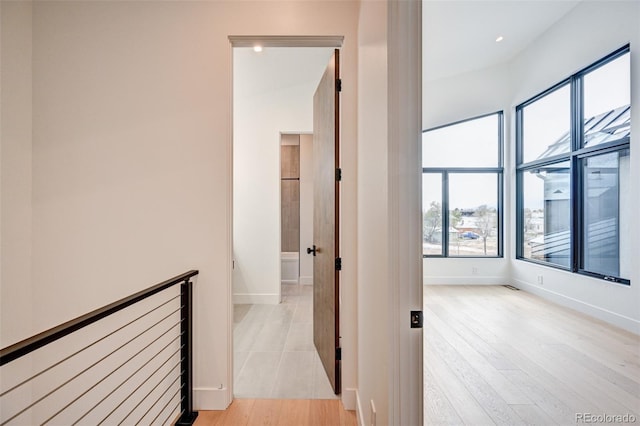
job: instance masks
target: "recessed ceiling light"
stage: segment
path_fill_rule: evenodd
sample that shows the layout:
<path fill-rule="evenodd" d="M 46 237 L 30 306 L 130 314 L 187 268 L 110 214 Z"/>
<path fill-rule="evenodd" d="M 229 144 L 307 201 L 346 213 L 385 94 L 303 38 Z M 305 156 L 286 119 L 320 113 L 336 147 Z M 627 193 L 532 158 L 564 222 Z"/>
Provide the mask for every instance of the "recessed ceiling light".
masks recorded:
<path fill-rule="evenodd" d="M 253 49 L 254 51 L 255 52 L 262 52 L 263 48 L 261 47 L 263 46 L 257 45 L 256 46 L 255 45 Z"/>
<path fill-rule="evenodd" d="M 499 42 L 503 41 L 504 37 L 502 36 L 498 36 L 495 41 L 498 42 Z"/>

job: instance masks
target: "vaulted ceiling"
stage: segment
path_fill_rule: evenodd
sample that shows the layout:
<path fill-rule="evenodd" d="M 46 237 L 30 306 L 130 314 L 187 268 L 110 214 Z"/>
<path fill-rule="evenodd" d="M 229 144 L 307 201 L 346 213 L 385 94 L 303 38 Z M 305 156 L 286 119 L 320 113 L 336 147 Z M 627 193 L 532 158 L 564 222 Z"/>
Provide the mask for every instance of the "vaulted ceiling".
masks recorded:
<path fill-rule="evenodd" d="M 509 61 L 577 5 L 582 0 L 424 0 L 423 5 L 423 81 L 431 81 L 489 67 Z M 327 48 L 265 48 L 263 52 L 257 54 L 250 48 L 236 48 L 234 52 L 234 68 L 237 78 L 246 74 L 246 78 L 240 78 L 245 84 L 234 87 L 235 95 L 242 96 L 280 89 L 319 80 L 333 49 Z M 495 42 L 498 36 L 503 36 L 502 42 Z"/>
<path fill-rule="evenodd" d="M 580 1 L 570 0 L 563 1 L 557 0 L 510 0 L 494 1 L 472 0 L 425 0 L 423 4 L 423 73 L 425 82 L 489 67 L 509 61 L 577 5 Z M 502 35 L 503 41 L 495 42 Z"/>

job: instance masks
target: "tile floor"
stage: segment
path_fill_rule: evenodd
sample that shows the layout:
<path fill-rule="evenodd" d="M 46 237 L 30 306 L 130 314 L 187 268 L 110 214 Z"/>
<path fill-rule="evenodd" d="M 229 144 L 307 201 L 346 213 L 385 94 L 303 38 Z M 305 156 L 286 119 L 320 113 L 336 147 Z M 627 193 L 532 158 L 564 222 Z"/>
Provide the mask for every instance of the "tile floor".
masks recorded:
<path fill-rule="evenodd" d="M 282 285 L 283 302 L 278 305 L 234 305 L 234 394 L 236 398 L 322 399 L 336 399 L 313 343 L 312 286 Z"/>

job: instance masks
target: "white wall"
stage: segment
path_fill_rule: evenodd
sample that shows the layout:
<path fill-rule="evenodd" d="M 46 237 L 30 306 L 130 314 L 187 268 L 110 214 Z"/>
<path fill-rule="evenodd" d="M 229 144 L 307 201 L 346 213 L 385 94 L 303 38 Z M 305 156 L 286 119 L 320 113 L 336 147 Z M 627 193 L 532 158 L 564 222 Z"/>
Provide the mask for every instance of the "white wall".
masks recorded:
<path fill-rule="evenodd" d="M 306 248 L 313 246 L 313 220 L 314 216 L 313 197 L 313 134 L 301 134 L 300 137 L 300 258 L 300 284 L 305 285 L 313 285 L 313 256 L 306 253 Z"/>
<path fill-rule="evenodd" d="M 1 77 L 0 152 L 0 299 L 0 347 L 4 347 L 19 340 L 32 331 L 31 288 L 31 249 L 32 142 L 32 4 L 28 2 L 4 2 L 0 3 L 1 22 L 0 73 Z"/>
<path fill-rule="evenodd" d="M 189 269 L 198 268 L 201 273 L 195 289 L 195 396 L 197 409 L 225 408 L 231 397 L 231 214 L 232 56 L 228 36 L 242 34 L 292 34 L 345 35 L 342 68 L 344 86 L 343 96 L 342 157 L 346 178 L 343 188 L 343 290 L 342 295 L 344 387 L 355 388 L 356 324 L 355 166 L 356 162 L 356 36 L 358 4 L 354 2 L 275 1 L 265 2 L 51 2 L 33 3 L 33 88 L 32 199 L 33 231 L 31 300 L 15 300 L 14 308 L 33 315 L 16 339 L 55 325 Z M 29 283 L 2 280 L 3 294 L 18 294 Z M 16 256 L 28 263 L 28 251 L 3 251 L 2 256 Z M 23 206 L 3 206 L 3 223 L 8 211 L 16 216 Z M 7 97 L 3 80 L 3 117 Z M 27 184 L 21 196 L 29 200 Z M 28 119 L 28 108 L 18 116 Z"/>
<path fill-rule="evenodd" d="M 359 46 L 358 103 L 359 107 L 358 132 L 361 143 L 358 156 L 358 246 L 362 248 L 358 258 L 358 415 L 361 425 L 371 425 L 371 401 L 376 405 L 378 424 L 387 424 L 389 412 L 387 393 L 389 389 L 389 353 L 388 349 L 390 328 L 388 266 L 389 257 L 387 161 L 388 149 L 387 124 L 388 118 L 387 99 L 387 2 L 363 1 L 360 9 Z"/>
<path fill-rule="evenodd" d="M 640 103 L 640 84 L 639 80 L 640 56 L 633 47 L 640 42 L 640 32 L 637 25 L 640 15 L 640 6 L 637 2 L 591 1 L 581 3 L 507 64 L 435 81 L 428 81 L 423 89 L 424 96 L 423 123 L 426 128 L 498 110 L 505 111 L 505 259 L 424 259 L 424 284 L 512 284 L 633 331 L 640 333 L 640 291 L 637 284 L 640 274 L 638 268 L 631 275 L 632 286 L 625 286 L 533 264 L 515 259 L 515 189 L 512 183 L 515 179 L 514 120 L 513 114 L 515 106 L 629 42 L 632 50 L 632 104 Z M 640 156 L 636 154 L 637 137 L 632 137 L 630 193 L 631 211 L 638 211 L 640 180 L 639 170 Z M 632 112 L 632 135 L 640 121 L 640 114 L 636 107 Z M 633 220 L 631 235 L 639 235 L 638 222 Z M 631 253 L 637 252 L 639 243 L 635 237 L 630 248 Z M 543 285 L 537 285 L 537 275 L 543 276 Z M 472 275 L 472 267 L 477 267 L 478 275 Z"/>
<path fill-rule="evenodd" d="M 267 48 L 258 55 L 249 48 L 235 48 L 234 53 L 234 183 L 234 250 L 235 268 L 233 273 L 234 303 L 270 303 L 275 304 L 280 302 L 280 247 L 281 239 L 280 212 L 280 132 L 310 131 L 313 127 L 313 94 L 332 53 L 332 48 Z M 250 91 L 241 88 L 250 85 L 255 76 L 269 72 L 277 80 L 288 69 L 309 69 L 309 61 L 315 64 L 302 82 L 300 75 L 296 85 L 278 84 L 270 88 L 258 87 Z M 275 68 L 264 65 L 275 60 L 279 65 Z"/>
<path fill-rule="evenodd" d="M 436 80 L 431 80 L 427 78 L 429 74 L 428 60 L 423 56 L 424 75 L 423 86 L 423 130 L 438 126 L 504 109 L 510 98 L 510 80 L 508 70 L 505 64 Z"/>
<path fill-rule="evenodd" d="M 361 3 L 359 33 L 358 126 L 360 142 L 358 160 L 358 244 L 361 249 L 358 260 L 358 391 L 357 412 L 360 425 L 422 425 L 422 329 L 411 329 L 407 314 L 422 307 L 421 230 L 420 198 L 415 196 L 419 191 L 421 176 L 419 139 L 421 110 L 420 39 L 421 1 L 385 2 L 367 0 Z"/>
<path fill-rule="evenodd" d="M 0 224 L 0 348 L 18 341 L 32 331 L 31 244 L 32 118 L 32 84 L 31 80 L 32 60 L 32 4 L 28 2 L 11 2 L 1 1 L 0 6 Z M 3 367 L 0 371 L 0 380 L 5 391 L 11 383 L 18 383 L 32 374 L 32 358 L 28 358 L 13 362 L 12 368 Z M 23 401 L 31 399 L 32 386 L 28 384 L 0 398 L 0 412 L 4 417 Z M 27 422 L 31 413 L 27 412 L 22 419 Z"/>

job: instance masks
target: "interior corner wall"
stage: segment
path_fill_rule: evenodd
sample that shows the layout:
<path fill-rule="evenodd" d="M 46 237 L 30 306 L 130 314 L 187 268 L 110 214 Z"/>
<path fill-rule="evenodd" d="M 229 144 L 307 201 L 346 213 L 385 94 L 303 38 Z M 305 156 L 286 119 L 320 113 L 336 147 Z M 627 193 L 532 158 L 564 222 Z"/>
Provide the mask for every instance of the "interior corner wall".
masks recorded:
<path fill-rule="evenodd" d="M 580 3 L 511 62 L 509 71 L 512 78 L 513 89 L 511 107 L 515 106 L 628 43 L 631 45 L 631 103 L 634 107 L 631 112 L 631 169 L 629 198 L 632 212 L 637 212 L 640 208 L 640 147 L 638 143 L 640 132 L 640 105 L 640 33 L 638 26 L 640 15 L 640 3 L 621 1 L 591 1 Z M 512 264 L 512 284 L 549 299 L 634 332 L 640 335 L 640 268 L 632 269 L 630 287 L 513 259 Z M 640 249 L 640 238 L 631 238 L 631 247 L 625 248 L 630 253 L 638 253 Z M 640 235 L 640 222 L 633 220 L 630 235 Z M 537 284 L 537 276 L 542 276 L 542 285 Z"/>
<path fill-rule="evenodd" d="M 358 107 L 358 135 L 361 142 L 358 153 L 358 246 L 363 248 L 358 259 L 358 382 L 357 415 L 361 425 L 371 425 L 372 405 L 376 407 L 377 424 L 387 424 L 389 416 L 389 362 L 388 339 L 390 327 L 388 268 L 389 245 L 388 224 L 388 125 L 387 86 L 388 82 L 387 55 L 387 1 L 361 1 L 358 35 Z"/>
<path fill-rule="evenodd" d="M 232 161 L 232 55 L 228 35 L 343 35 L 342 158 L 344 173 L 342 225 L 343 281 L 341 316 L 343 323 L 343 383 L 346 390 L 356 387 L 356 188 L 357 50 L 358 2 L 276 1 L 162 2 L 34 2 L 33 7 L 33 71 L 32 292 L 33 332 L 49 328 L 192 268 L 201 270 L 195 287 L 194 326 L 194 396 L 196 409 L 224 409 L 232 399 L 231 297 Z"/>
<path fill-rule="evenodd" d="M 32 207 L 31 203 L 32 185 L 32 5 L 31 1 L 15 2 L 1 1 L 0 6 L 0 50 L 1 54 L 0 63 L 1 86 L 0 114 L 0 250 L 0 348 L 14 343 L 33 333 L 31 300 L 32 296 L 31 267 Z"/>
<path fill-rule="evenodd" d="M 508 107 L 510 96 L 509 74 L 506 65 L 500 65 L 466 73 L 439 80 L 423 81 L 423 130 L 489 113 L 504 110 L 505 135 L 509 135 L 511 113 Z M 423 263 L 424 285 L 467 285 L 471 284 L 492 285 L 500 285 L 507 284 L 510 271 L 509 257 L 511 244 L 510 238 L 511 218 L 505 213 L 504 218 L 503 245 L 504 257 L 487 259 L 477 258 L 424 258 Z M 508 137 L 505 136 L 505 177 L 504 206 L 508 206 L 510 202 L 509 179 L 507 171 L 511 153 Z M 423 72 L 428 76 L 428 68 Z M 423 58 L 423 63 L 429 62 Z"/>
<path fill-rule="evenodd" d="M 640 334 L 640 271 L 637 267 L 632 273 L 630 286 L 616 284 L 515 259 L 515 189 L 512 184 L 515 180 L 515 143 L 514 112 L 517 105 L 626 44 L 631 43 L 632 105 L 640 105 L 640 54 L 635 47 L 640 45 L 640 33 L 637 28 L 640 6 L 638 2 L 612 1 L 590 1 L 579 4 L 508 63 L 442 80 L 426 82 L 423 91 L 423 123 L 426 128 L 498 110 L 505 111 L 505 259 L 424 259 L 424 284 L 512 284 L 551 300 Z M 630 199 L 632 211 L 638 211 L 640 196 L 640 156 L 637 152 L 637 137 L 632 136 L 631 158 Z M 632 108 L 632 135 L 636 135 L 640 116 L 640 109 Z M 629 251 L 634 254 L 640 250 L 640 239 L 634 237 Z M 633 220 L 631 235 L 640 235 L 639 222 Z M 478 275 L 472 275 L 472 267 L 477 267 Z M 542 285 L 538 284 L 537 276 L 542 276 Z"/>

